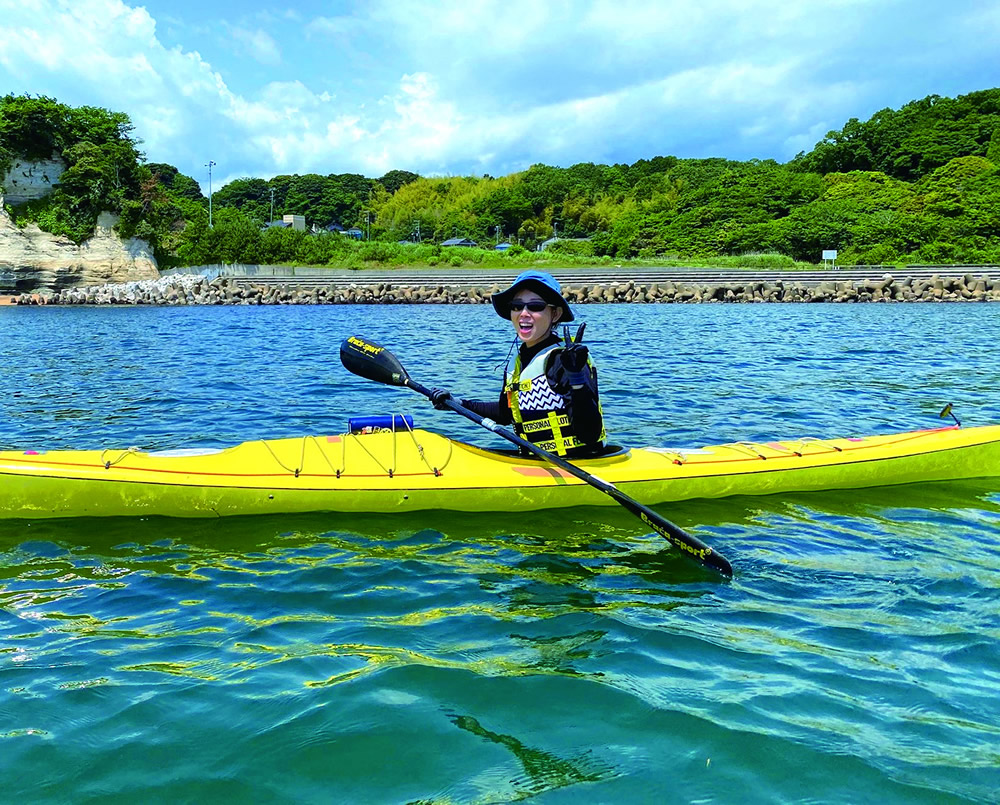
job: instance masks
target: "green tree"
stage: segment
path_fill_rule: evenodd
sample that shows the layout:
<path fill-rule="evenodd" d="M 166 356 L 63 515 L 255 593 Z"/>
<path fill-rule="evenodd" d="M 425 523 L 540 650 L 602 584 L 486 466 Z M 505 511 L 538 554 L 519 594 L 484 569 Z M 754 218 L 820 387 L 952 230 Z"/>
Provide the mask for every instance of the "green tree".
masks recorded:
<path fill-rule="evenodd" d="M 246 177 L 234 180 L 221 187 L 213 193 L 213 208 L 233 208 L 241 211 L 248 217 L 261 223 L 271 220 L 271 189 L 268 183 L 263 179 Z M 276 204 L 274 213 L 280 217 L 282 208 Z"/>
<path fill-rule="evenodd" d="M 821 173 L 876 170 L 904 180 L 916 180 L 959 156 L 985 156 L 994 131 L 1000 126 L 1000 88 L 970 93 L 953 99 L 933 95 L 906 104 L 899 110 L 883 109 L 864 122 L 852 118 L 841 130 L 830 132 L 811 152 L 800 154 L 793 163 L 802 170 Z"/>
<path fill-rule="evenodd" d="M 201 201 L 205 198 L 197 181 L 191 177 L 179 172 L 177 168 L 166 163 L 147 163 L 146 167 L 149 169 L 151 175 L 169 192 L 177 197 L 186 198 L 197 201 Z"/>
<path fill-rule="evenodd" d="M 59 153 L 65 145 L 71 111 L 67 106 L 45 96 L 15 95 L 9 94 L 0 98 L 0 144 L 9 156 L 18 155 L 30 160 L 48 159 L 55 153 Z"/>
<path fill-rule="evenodd" d="M 1000 166 L 1000 126 L 999 126 L 993 130 L 985 156 L 996 165 Z"/>
<path fill-rule="evenodd" d="M 395 192 L 401 187 L 420 178 L 418 174 L 409 171 L 401 170 L 391 170 L 377 180 L 390 194 Z"/>

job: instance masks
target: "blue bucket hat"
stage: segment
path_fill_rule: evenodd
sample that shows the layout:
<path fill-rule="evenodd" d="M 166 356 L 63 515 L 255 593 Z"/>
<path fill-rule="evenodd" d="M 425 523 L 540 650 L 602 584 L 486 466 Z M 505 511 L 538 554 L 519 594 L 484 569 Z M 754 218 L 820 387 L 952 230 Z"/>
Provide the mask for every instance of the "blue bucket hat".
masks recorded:
<path fill-rule="evenodd" d="M 500 317 L 509 320 L 511 315 L 511 303 L 517 292 L 523 288 L 535 292 L 544 300 L 550 304 L 562 310 L 562 316 L 559 323 L 566 323 L 574 320 L 574 316 L 568 304 L 562 295 L 560 283 L 551 275 L 544 272 L 529 270 L 518 275 L 508 289 L 492 295 L 491 300 L 493 307 Z"/>

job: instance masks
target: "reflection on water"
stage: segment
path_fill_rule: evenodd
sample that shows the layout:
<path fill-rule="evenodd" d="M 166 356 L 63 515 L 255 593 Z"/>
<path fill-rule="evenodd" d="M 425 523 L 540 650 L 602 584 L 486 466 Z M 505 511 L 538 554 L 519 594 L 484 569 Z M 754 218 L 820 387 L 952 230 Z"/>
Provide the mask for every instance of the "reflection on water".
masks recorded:
<path fill-rule="evenodd" d="M 522 768 L 521 772 L 510 777 L 505 786 L 506 790 L 488 792 L 485 797 L 475 797 L 479 801 L 507 802 L 530 798 L 545 792 L 581 783 L 592 783 L 615 776 L 615 770 L 587 756 L 572 760 L 565 760 L 552 753 L 530 747 L 513 736 L 491 731 L 483 727 L 474 717 L 467 715 L 451 715 L 450 719 L 457 727 L 483 739 L 499 745 L 510 751 Z"/>

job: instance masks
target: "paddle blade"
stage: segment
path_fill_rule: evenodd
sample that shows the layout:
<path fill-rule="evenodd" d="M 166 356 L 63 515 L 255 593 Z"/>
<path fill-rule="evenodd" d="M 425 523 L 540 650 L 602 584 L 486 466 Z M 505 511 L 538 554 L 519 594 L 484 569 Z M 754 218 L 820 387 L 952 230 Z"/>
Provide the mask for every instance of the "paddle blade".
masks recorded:
<path fill-rule="evenodd" d="M 345 368 L 357 375 L 386 385 L 403 386 L 409 378 L 408 374 L 393 354 L 382 346 L 358 336 L 352 336 L 342 342 L 340 352 L 341 361 Z"/>
<path fill-rule="evenodd" d="M 640 519 L 681 551 L 683 555 L 717 571 L 726 578 L 733 577 L 733 569 L 730 562 L 726 558 L 693 535 L 688 533 L 650 508 L 639 503 L 613 487 L 607 493 Z"/>

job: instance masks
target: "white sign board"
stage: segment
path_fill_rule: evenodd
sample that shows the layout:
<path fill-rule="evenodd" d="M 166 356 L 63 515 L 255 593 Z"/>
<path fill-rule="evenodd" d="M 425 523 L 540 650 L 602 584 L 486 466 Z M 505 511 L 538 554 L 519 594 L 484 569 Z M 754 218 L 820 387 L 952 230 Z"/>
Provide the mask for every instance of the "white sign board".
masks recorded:
<path fill-rule="evenodd" d="M 822 250 L 822 258 L 824 261 L 827 260 L 835 261 L 838 253 L 837 250 Z"/>

